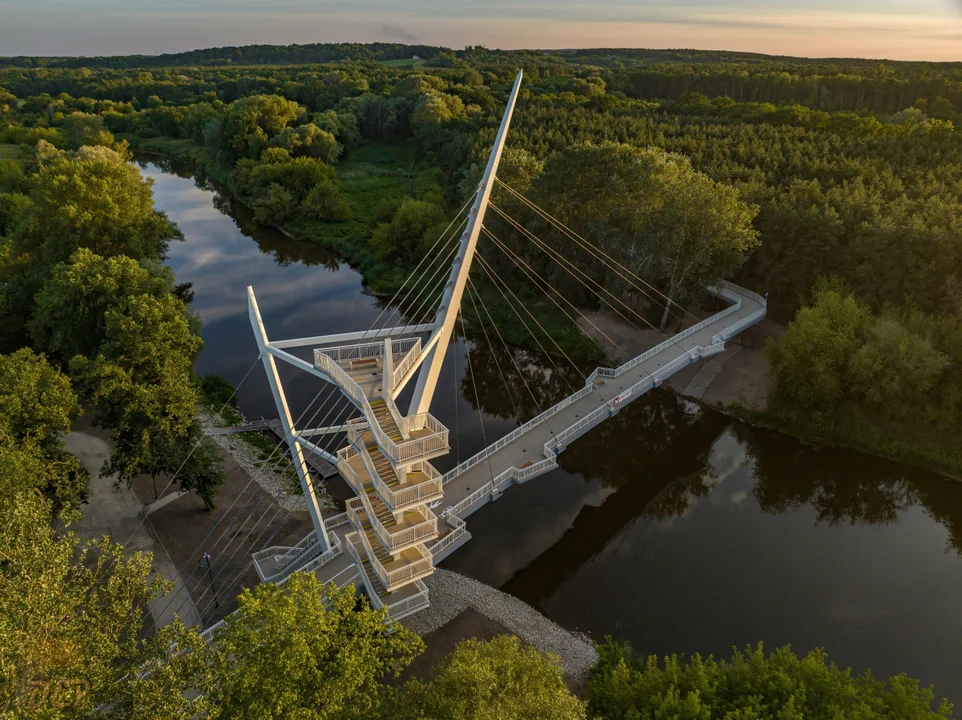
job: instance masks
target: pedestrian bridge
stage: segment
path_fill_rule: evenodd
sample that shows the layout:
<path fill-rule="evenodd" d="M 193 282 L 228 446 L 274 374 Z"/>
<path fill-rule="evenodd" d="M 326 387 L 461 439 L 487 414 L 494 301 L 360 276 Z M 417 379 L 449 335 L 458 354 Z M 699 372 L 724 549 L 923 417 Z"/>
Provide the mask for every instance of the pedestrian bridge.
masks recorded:
<path fill-rule="evenodd" d="M 262 582 L 283 582 L 295 571 L 314 572 L 321 581 L 363 589 L 375 607 L 387 607 L 390 617 L 400 618 L 430 604 L 424 580 L 438 563 L 470 539 L 466 518 L 483 505 L 500 497 L 512 484 L 524 483 L 557 467 L 557 456 L 581 436 L 689 364 L 724 351 L 726 342 L 766 316 L 765 298 L 724 281 L 707 290 L 729 306 L 616 368 L 599 368 L 589 375 L 580 389 L 442 476 L 430 461 L 450 452 L 448 430 L 429 410 L 466 290 L 471 303 L 487 310 L 469 275 L 476 256 L 493 292 L 498 291 L 540 345 L 520 311 L 541 325 L 477 248 L 482 231 L 515 267 L 572 321 L 580 311 L 483 222 L 489 206 L 501 220 L 582 285 L 606 307 L 623 316 L 618 306 L 650 325 L 647 319 L 595 278 L 579 269 L 559 250 L 490 201 L 496 183 L 505 190 L 506 205 L 533 212 L 558 235 L 591 255 L 606 271 L 668 314 L 683 307 L 657 288 L 498 179 L 497 171 L 521 82 L 519 72 L 478 190 L 402 285 L 406 304 L 429 314 L 413 324 L 392 327 L 388 321 L 400 306 L 392 301 L 384 308 L 391 313 L 381 328 L 377 319 L 367 331 L 275 341 L 269 341 L 252 288 L 248 288 L 250 319 L 278 411 L 281 436 L 290 452 L 315 530 L 292 547 L 269 547 L 255 553 L 252 559 Z M 325 425 L 330 409 L 317 427 L 297 428 L 275 365 L 277 359 L 325 381 L 322 389 L 334 385 L 338 399 L 347 403 L 350 419 Z M 356 493 L 340 516 L 323 517 L 308 468 L 312 455 L 330 461 Z M 395 404 L 402 390 L 414 380 L 414 391 L 406 413 Z M 288 351 L 297 347 L 313 349 L 313 363 Z M 336 451 L 322 439 L 344 443 Z"/>
<path fill-rule="evenodd" d="M 511 486 L 529 481 L 558 467 L 557 456 L 580 437 L 688 365 L 724 351 L 726 342 L 766 317 L 766 298 L 726 281 L 708 291 L 731 304 L 727 308 L 673 336 L 615 369 L 598 368 L 585 380 L 585 386 L 440 477 L 425 476 L 411 487 L 426 486 L 421 498 L 440 502 L 441 510 L 431 530 L 431 542 L 422 544 L 428 553 L 413 560 L 425 569 L 417 571 L 414 579 L 390 590 L 379 578 L 367 556 L 377 538 L 362 539 L 357 529 L 366 527 L 356 517 L 361 507 L 349 505 L 347 512 L 325 520 L 331 546 L 324 551 L 313 532 L 294 547 L 272 547 L 255 554 L 255 564 L 262 581 L 282 581 L 294 571 L 314 572 L 319 580 L 341 586 L 351 582 L 365 587 L 373 605 L 387 607 L 392 618 L 399 618 L 425 607 L 429 602 L 428 591 L 421 578 L 471 537 L 466 518 L 485 504 L 500 497 Z M 357 491 L 358 473 L 345 465 L 345 456 L 356 454 L 339 452 L 342 472 Z M 374 360 L 382 356 L 383 345 L 371 346 L 369 352 Z M 421 524 L 431 525 L 434 515 L 427 509 Z"/>

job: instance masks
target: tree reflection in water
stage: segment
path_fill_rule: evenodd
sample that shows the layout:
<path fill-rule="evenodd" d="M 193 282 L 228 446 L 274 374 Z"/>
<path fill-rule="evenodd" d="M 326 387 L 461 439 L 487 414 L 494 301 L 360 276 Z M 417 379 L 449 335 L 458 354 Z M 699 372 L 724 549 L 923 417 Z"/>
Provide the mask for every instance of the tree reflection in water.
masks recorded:
<path fill-rule="evenodd" d="M 535 603 L 607 546 L 626 526 L 640 517 L 662 520 L 683 517 L 696 499 L 708 497 L 719 482 L 711 459 L 719 439 L 730 433 L 743 454 L 755 484 L 751 494 L 765 514 L 795 513 L 808 504 L 816 511 L 816 524 L 881 526 L 896 523 L 903 512 L 917 504 L 948 530 L 950 546 L 962 556 L 962 485 L 932 473 L 854 452 L 807 444 L 779 433 L 753 428 L 684 400 L 672 392 L 658 389 L 631 403 L 624 411 L 577 440 L 558 459 L 563 472 L 581 476 L 586 484 L 599 483 L 613 492 L 599 505 L 585 504 L 569 527 L 560 530 L 556 543 L 525 567 L 518 567 L 505 589 Z M 483 336 L 474 336 L 468 346 L 478 397 L 467 372 L 461 382 L 462 393 L 472 406 L 490 415 L 523 423 L 581 386 L 590 368 L 576 370 L 559 362 L 557 371 L 538 351 L 490 346 Z M 538 479 L 537 502 L 551 505 L 551 475 Z M 480 514 L 471 520 L 473 535 L 484 534 Z M 485 512 L 497 514 L 499 504 L 511 503 L 511 492 Z M 518 379 L 518 367 L 523 374 L 529 391 Z"/>

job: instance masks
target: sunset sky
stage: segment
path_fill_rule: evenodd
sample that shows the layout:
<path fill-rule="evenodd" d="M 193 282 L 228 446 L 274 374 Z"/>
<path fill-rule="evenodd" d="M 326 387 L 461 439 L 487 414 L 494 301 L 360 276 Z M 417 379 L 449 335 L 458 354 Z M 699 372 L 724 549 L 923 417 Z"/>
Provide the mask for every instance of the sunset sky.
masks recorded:
<path fill-rule="evenodd" d="M 962 0 L 725 0 L 407 0 L 214 0 L 15 0 L 0 4 L 0 55 L 89 55 L 175 52 L 202 47 L 259 43 L 280 44 L 317 42 L 376 41 L 418 42 L 459 48 L 472 43 L 504 48 L 629 47 L 724 49 L 808 56 L 851 56 L 902 59 L 962 60 Z"/>

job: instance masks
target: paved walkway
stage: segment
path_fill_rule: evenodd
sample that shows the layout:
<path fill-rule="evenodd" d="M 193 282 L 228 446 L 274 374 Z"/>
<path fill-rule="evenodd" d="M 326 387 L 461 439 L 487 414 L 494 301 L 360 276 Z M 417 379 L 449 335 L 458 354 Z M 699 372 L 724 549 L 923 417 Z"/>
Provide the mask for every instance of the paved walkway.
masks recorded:
<path fill-rule="evenodd" d="M 182 580 L 162 545 L 155 539 L 148 526 L 149 520 L 141 524 L 141 512 L 145 508 L 127 485 L 116 484 L 114 476 L 101 476 L 100 469 L 110 453 L 108 445 L 102 440 L 82 432 L 74 432 L 63 438 L 67 449 L 81 461 L 91 476 L 87 488 L 89 502 L 84 508 L 84 517 L 70 528 L 81 537 L 98 538 L 108 535 L 117 543 L 127 542 L 125 549 L 127 555 L 140 551 L 154 555 L 150 580 L 159 572 L 164 578 L 175 582 L 171 594 L 159 597 L 149 604 L 154 627 L 160 628 L 171 622 L 178 607 L 178 603 L 168 603 L 168 597 L 182 593 L 184 589 Z M 192 601 L 188 600 L 181 609 L 180 618 L 188 625 L 200 624 L 200 618 Z"/>

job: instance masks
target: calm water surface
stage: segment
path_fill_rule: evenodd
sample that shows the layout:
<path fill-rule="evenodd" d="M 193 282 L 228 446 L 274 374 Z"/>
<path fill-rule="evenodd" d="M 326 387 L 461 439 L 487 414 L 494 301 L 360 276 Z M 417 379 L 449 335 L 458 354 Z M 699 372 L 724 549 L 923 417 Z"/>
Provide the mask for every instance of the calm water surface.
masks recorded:
<path fill-rule="evenodd" d="M 798 653 L 822 646 L 836 663 L 884 676 L 903 670 L 962 706 L 962 484 L 911 468 L 853 453 L 805 445 L 779 434 L 756 430 L 658 391 L 638 400 L 560 455 L 561 469 L 508 493 L 469 517 L 472 540 L 445 562 L 445 566 L 502 588 L 530 603 L 566 627 L 628 640 L 645 653 L 729 653 L 732 646 L 790 644 Z M 183 231 L 187 240 L 172 247 L 169 260 L 180 282 L 192 282 L 197 296 L 192 306 L 203 318 L 205 347 L 196 362 L 199 374 L 218 373 L 237 385 L 257 358 L 247 314 L 246 287 L 253 284 L 270 337 L 283 338 L 367 329 L 382 311 L 378 300 L 364 293 L 360 275 L 321 249 L 254 226 L 243 209 L 184 167 L 155 159 L 143 162 L 144 173 L 154 179 L 156 202 Z M 451 428 L 454 453 L 437 464 L 442 471 L 485 446 L 564 395 L 577 378 L 533 352 L 490 348 L 483 337 L 451 346 L 432 411 Z M 258 365 L 238 391 L 242 409 L 251 417 L 275 415 L 264 373 Z M 305 374 L 283 371 L 293 412 L 301 413 L 319 390 L 317 382 Z M 522 369 L 533 392 L 520 392 L 514 363 Z"/>

